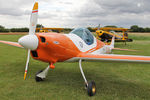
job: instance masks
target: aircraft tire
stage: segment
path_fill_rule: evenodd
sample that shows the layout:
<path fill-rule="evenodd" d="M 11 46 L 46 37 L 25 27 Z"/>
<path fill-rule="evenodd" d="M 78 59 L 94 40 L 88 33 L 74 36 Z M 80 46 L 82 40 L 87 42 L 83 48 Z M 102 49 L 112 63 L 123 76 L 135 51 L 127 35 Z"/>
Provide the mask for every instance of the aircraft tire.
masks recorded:
<path fill-rule="evenodd" d="M 40 77 L 36 76 L 44 70 L 41 70 L 37 72 L 35 76 L 36 83 L 37 82 L 44 81 L 44 79 Z"/>
<path fill-rule="evenodd" d="M 88 83 L 87 90 L 89 96 L 94 96 L 96 93 L 96 85 L 94 81 L 92 81 Z"/>

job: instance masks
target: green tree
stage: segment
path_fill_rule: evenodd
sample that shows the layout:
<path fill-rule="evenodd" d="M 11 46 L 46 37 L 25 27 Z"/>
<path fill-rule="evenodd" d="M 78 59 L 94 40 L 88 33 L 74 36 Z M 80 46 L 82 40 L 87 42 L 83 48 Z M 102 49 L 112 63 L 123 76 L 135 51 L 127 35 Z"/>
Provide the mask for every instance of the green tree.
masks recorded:
<path fill-rule="evenodd" d="M 10 31 L 13 32 L 29 32 L 29 28 L 11 28 Z"/>
<path fill-rule="evenodd" d="M 130 27 L 131 31 L 134 32 L 139 32 L 139 28 L 138 25 L 134 25 Z"/>
<path fill-rule="evenodd" d="M 144 30 L 146 31 L 144 32 L 150 32 L 150 28 L 148 27 L 147 26 Z"/>
<path fill-rule="evenodd" d="M 5 27 L 1 25 L 0 24 L 0 29 L 5 29 Z"/>
<path fill-rule="evenodd" d="M 45 27 L 41 24 L 37 24 L 36 28 L 43 28 Z"/>
<path fill-rule="evenodd" d="M 108 27 L 117 28 L 117 26 L 113 25 L 107 25 L 109 26 L 105 26 L 103 27 Z"/>
<path fill-rule="evenodd" d="M 138 32 L 145 32 L 145 29 L 143 27 L 139 27 L 138 30 Z"/>
<path fill-rule="evenodd" d="M 8 29 L 0 28 L 0 32 L 10 32 L 10 30 Z"/>

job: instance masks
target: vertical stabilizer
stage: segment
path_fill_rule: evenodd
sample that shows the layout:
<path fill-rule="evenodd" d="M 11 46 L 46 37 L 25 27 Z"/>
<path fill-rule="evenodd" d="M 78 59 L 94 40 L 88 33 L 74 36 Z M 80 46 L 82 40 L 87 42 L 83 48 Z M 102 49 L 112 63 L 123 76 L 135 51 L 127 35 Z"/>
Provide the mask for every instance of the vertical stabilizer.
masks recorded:
<path fill-rule="evenodd" d="M 115 39 L 115 35 L 114 37 L 113 35 L 112 40 L 110 46 L 112 50 L 114 47 Z"/>

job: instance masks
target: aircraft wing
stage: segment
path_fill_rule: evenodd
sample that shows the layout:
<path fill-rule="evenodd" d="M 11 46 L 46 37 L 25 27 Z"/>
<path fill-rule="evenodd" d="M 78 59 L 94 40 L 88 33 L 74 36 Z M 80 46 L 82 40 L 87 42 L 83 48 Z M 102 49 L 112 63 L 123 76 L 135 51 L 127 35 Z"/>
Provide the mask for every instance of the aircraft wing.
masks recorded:
<path fill-rule="evenodd" d="M 110 61 L 115 62 L 113 61 L 124 62 L 137 62 L 146 63 L 150 63 L 150 56 L 137 56 L 127 55 L 123 55 L 109 54 L 101 54 L 97 55 L 91 54 L 80 54 L 80 55 L 69 60 L 72 61 L 76 61 L 80 59 L 84 60 L 97 61 Z"/>
<path fill-rule="evenodd" d="M 5 41 L 1 41 L 0 39 L 0 43 L 8 44 L 9 45 L 21 48 L 23 48 L 19 43 L 15 42 Z"/>

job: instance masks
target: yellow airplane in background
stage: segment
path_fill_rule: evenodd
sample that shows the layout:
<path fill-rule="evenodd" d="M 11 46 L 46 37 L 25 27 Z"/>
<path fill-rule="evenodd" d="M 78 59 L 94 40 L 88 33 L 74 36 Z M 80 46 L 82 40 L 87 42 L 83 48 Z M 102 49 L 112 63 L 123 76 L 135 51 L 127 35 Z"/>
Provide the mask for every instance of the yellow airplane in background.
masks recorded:
<path fill-rule="evenodd" d="M 107 27 L 104 27 L 100 28 L 94 28 L 92 29 L 96 30 L 96 35 L 97 39 L 98 39 L 104 42 L 110 42 L 111 41 L 113 36 L 115 36 L 115 41 L 118 42 L 126 42 L 124 43 L 128 42 L 132 42 L 133 40 L 128 38 L 128 33 L 126 32 L 130 29 L 124 28 L 117 28 Z M 115 32 L 115 31 L 119 31 L 121 34 Z"/>
<path fill-rule="evenodd" d="M 63 31 L 65 29 L 63 28 L 36 28 L 36 32 L 45 33 L 52 32 L 54 30 L 58 32 L 59 33 Z"/>

